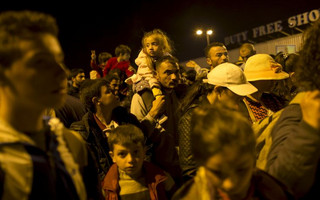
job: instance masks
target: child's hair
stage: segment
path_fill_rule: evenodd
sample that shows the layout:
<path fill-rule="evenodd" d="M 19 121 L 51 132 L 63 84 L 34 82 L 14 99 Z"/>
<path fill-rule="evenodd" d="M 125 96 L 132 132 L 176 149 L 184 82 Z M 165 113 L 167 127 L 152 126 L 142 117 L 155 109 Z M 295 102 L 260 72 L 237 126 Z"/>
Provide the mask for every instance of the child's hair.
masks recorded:
<path fill-rule="evenodd" d="M 152 36 L 156 37 L 159 43 L 159 45 L 162 49 L 162 53 L 164 54 L 167 53 L 172 54 L 174 49 L 173 48 L 173 44 L 171 40 L 169 38 L 166 33 L 159 29 L 155 29 L 149 32 L 145 33 L 142 39 L 142 45 L 144 53 L 148 52 L 145 50 L 146 46 L 145 41 L 148 37 Z"/>
<path fill-rule="evenodd" d="M 113 151 L 115 143 L 116 144 L 124 146 L 125 146 L 132 143 L 136 144 L 140 143 L 144 148 L 145 144 L 145 138 L 143 133 L 141 129 L 136 126 L 131 124 L 126 124 L 128 125 L 121 125 L 111 131 L 108 137 L 108 144 L 111 152 L 112 151 Z"/>
<path fill-rule="evenodd" d="M 100 64 L 103 63 L 107 62 L 112 56 L 110 53 L 106 52 L 101 52 L 98 57 L 98 60 Z"/>
<path fill-rule="evenodd" d="M 242 153 L 250 153 L 255 157 L 255 138 L 251 126 L 246 118 L 242 116 L 239 112 L 227 108 L 220 104 L 214 104 L 216 105 L 204 106 L 195 109 L 194 113 L 191 120 L 191 143 L 192 149 L 194 156 L 200 164 L 204 164 L 209 158 L 222 150 L 224 146 L 229 145 L 233 145 L 237 146 Z"/>
<path fill-rule="evenodd" d="M 116 57 L 120 56 L 121 54 L 123 55 L 127 53 L 128 54 L 132 53 L 131 52 L 131 48 L 129 46 L 121 44 L 122 45 L 118 45 L 115 49 L 115 53 Z"/>

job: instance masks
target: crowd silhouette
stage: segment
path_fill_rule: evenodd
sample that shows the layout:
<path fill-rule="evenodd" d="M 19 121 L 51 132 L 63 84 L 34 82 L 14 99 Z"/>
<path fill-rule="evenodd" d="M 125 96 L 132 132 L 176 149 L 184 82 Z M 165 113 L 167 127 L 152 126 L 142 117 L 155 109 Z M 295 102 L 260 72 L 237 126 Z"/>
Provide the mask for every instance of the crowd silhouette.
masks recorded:
<path fill-rule="evenodd" d="M 223 43 L 216 41 L 209 44 L 203 52 L 209 66 L 200 66 L 191 59 L 185 66 L 180 65 L 174 47 L 174 43 L 163 30 L 153 29 L 143 35 L 139 52 L 131 52 L 131 47 L 120 43 L 115 49 L 115 56 L 107 52 L 100 52 L 97 58 L 95 49 L 88 55 L 89 75 L 80 67 L 69 69 L 64 64 L 64 53 L 58 38 L 58 27 L 55 19 L 48 14 L 34 11 L 7 11 L 0 14 L 0 199 L 168 199 L 238 200 L 269 199 L 320 199 L 320 67 L 320 20 L 314 22 L 304 33 L 301 51 L 290 54 L 281 52 L 276 55 L 256 51 L 253 43 L 244 43 L 240 48 L 238 61 L 230 62 L 227 48 Z M 133 55 L 138 55 L 132 65 L 129 58 Z"/>

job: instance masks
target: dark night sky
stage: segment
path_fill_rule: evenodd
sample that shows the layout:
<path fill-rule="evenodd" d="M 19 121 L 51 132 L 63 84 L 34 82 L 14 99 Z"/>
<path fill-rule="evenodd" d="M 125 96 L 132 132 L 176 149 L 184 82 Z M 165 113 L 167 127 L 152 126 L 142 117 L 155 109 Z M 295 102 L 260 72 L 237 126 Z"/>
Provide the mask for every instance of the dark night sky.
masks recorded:
<path fill-rule="evenodd" d="M 32 3 L 32 0 L 27 3 L 16 3 L 11 1 L 10 5 L 0 5 L 0 11 L 12 9 L 16 10 L 27 9 L 42 11 L 52 14 L 57 20 L 60 30 L 60 40 L 66 56 L 66 63 L 69 68 L 82 67 L 89 70 L 90 54 L 90 50 L 95 49 L 97 54 L 102 51 L 106 51 L 114 54 L 115 47 L 120 44 L 126 44 L 132 48 L 131 63 L 135 59 L 141 47 L 141 40 L 143 33 L 151 30 L 155 28 L 159 28 L 166 32 L 173 41 L 176 50 L 175 54 L 178 59 L 182 61 L 203 56 L 203 50 L 206 45 L 206 40 L 205 36 L 199 37 L 195 36 L 195 30 L 200 27 L 205 28 L 213 28 L 215 33 L 211 40 L 223 42 L 224 37 L 281 19 L 285 19 L 294 15 L 320 8 L 320 1 L 316 0 L 305 0 L 291 1 L 271 0 L 267 1 L 255 0 L 244 1 L 208 0 L 181 0 L 177 1 L 171 0 L 153 0 L 132 0 L 128 2 L 124 0 L 113 2 L 109 0 L 105 1 L 90 1 L 73 3 L 65 0 L 64 2 L 60 1 L 44 1 L 41 3 Z"/>

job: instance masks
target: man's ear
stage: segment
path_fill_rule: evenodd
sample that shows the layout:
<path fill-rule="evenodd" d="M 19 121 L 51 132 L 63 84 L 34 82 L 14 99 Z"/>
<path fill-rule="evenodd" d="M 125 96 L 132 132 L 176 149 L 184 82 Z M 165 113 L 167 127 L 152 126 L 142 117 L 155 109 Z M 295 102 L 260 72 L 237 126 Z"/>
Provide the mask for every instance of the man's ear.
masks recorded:
<path fill-rule="evenodd" d="M 290 78 L 295 77 L 295 72 L 290 72 L 289 75 Z"/>
<path fill-rule="evenodd" d="M 99 97 L 93 97 L 92 100 L 93 104 L 95 104 L 95 105 L 99 103 L 100 102 L 98 98 Z"/>
<path fill-rule="evenodd" d="M 214 90 L 217 94 L 218 90 L 218 88 L 221 86 L 214 86 Z"/>
<path fill-rule="evenodd" d="M 212 64 L 211 59 L 210 58 L 206 58 L 207 63 L 210 67 Z"/>
<path fill-rule="evenodd" d="M 215 92 L 218 98 L 220 98 L 222 93 L 222 92 L 221 88 L 222 90 L 221 86 L 215 86 L 214 88 L 214 92 Z"/>
<path fill-rule="evenodd" d="M 114 154 L 113 151 L 109 151 L 109 154 L 115 164 Z"/>

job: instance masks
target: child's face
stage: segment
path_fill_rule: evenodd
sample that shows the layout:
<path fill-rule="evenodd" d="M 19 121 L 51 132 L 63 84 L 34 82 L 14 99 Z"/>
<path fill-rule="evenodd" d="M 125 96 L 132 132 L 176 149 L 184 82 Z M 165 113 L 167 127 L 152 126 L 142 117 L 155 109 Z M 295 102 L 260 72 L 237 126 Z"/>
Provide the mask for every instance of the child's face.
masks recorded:
<path fill-rule="evenodd" d="M 131 54 L 127 53 L 122 54 L 122 52 L 119 56 L 120 61 L 129 61 L 130 57 L 130 55 Z"/>
<path fill-rule="evenodd" d="M 255 162 L 254 157 L 252 153 L 246 152 L 241 152 L 238 147 L 233 145 L 228 145 L 222 148 L 222 150 L 208 159 L 204 166 L 206 170 L 206 175 L 209 182 L 216 188 L 228 194 L 231 199 L 243 199 L 247 194 L 251 182 L 251 178 L 254 170 Z"/>
<path fill-rule="evenodd" d="M 161 57 L 163 53 L 162 51 L 162 47 L 160 45 L 158 38 L 154 36 L 150 36 L 145 39 L 145 49 L 147 54 L 152 57 Z"/>
<path fill-rule="evenodd" d="M 143 162 L 145 157 L 145 150 L 142 144 L 140 143 L 136 144 L 132 143 L 125 146 L 117 144 L 114 144 L 114 148 L 112 153 L 111 151 L 110 154 L 114 162 L 118 165 L 119 169 L 123 171 L 128 175 L 136 175 L 140 173 L 141 173 L 142 167 Z"/>
<path fill-rule="evenodd" d="M 122 59 L 125 61 L 128 61 L 130 58 L 130 54 L 128 53 L 126 53 L 122 55 Z"/>

